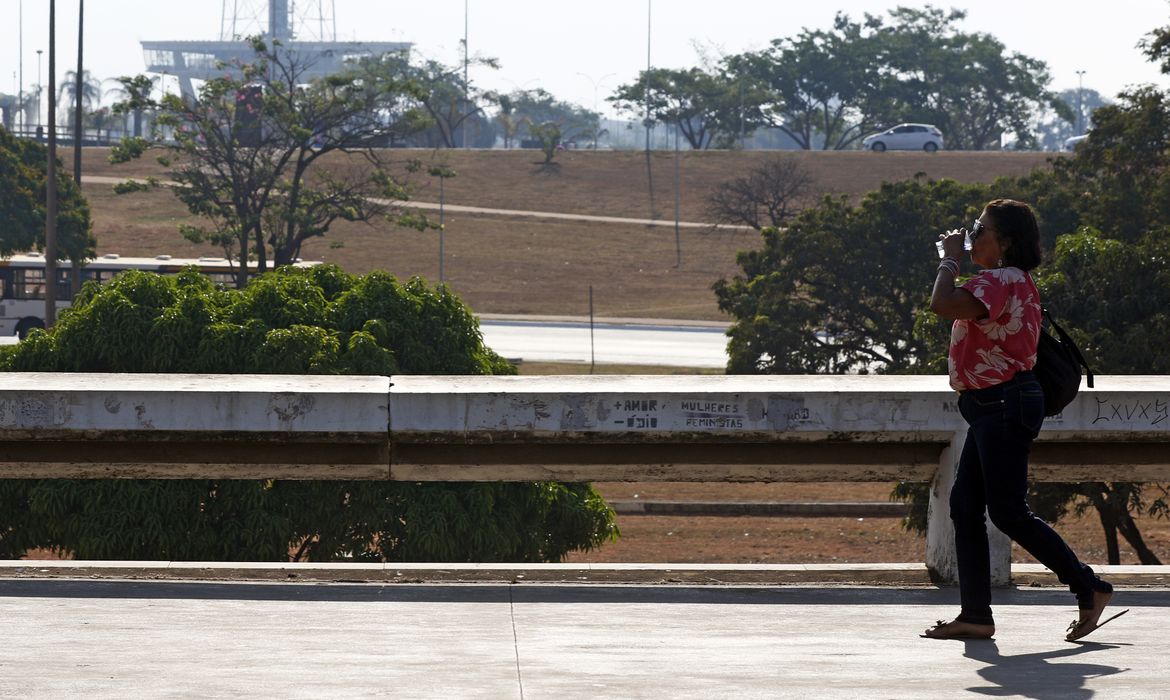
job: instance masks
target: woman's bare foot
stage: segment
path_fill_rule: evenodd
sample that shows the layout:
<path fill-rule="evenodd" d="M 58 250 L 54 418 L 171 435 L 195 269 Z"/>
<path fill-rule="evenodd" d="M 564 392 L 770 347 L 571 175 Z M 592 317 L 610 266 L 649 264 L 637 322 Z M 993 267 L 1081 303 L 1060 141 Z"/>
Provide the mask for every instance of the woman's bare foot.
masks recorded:
<path fill-rule="evenodd" d="M 986 624 L 975 624 L 957 620 L 949 622 L 939 620 L 936 625 L 928 629 L 920 636 L 925 638 L 940 639 L 991 639 L 996 631 L 994 625 Z"/>
<path fill-rule="evenodd" d="M 1074 641 L 1087 635 L 1098 628 L 1100 619 L 1113 594 L 1112 592 L 1094 591 L 1093 596 L 1093 608 L 1079 610 L 1079 619 L 1070 624 L 1066 637 L 1066 641 Z"/>

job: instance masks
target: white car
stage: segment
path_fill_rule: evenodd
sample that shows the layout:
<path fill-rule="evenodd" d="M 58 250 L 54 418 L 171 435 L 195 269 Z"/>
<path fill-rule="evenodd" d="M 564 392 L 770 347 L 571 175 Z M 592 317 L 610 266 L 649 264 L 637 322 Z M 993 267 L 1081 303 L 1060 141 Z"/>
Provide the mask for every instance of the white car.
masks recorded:
<path fill-rule="evenodd" d="M 880 152 L 888 150 L 922 150 L 928 152 L 933 152 L 942 149 L 944 143 L 942 133 L 937 127 L 927 124 L 904 123 L 891 128 L 885 131 L 867 136 L 862 141 L 862 147 L 866 150 Z"/>

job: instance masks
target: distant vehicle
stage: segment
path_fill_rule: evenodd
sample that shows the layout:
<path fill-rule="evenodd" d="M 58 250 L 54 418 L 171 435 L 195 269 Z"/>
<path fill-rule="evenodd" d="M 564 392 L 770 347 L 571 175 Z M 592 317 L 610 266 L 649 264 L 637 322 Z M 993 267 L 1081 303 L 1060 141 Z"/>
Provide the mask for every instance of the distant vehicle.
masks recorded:
<path fill-rule="evenodd" d="M 37 253 L 23 253 L 0 259 L 0 336 L 16 336 L 22 339 L 34 328 L 44 328 L 46 271 L 44 255 Z M 218 285 L 226 287 L 235 285 L 236 263 L 223 258 L 206 257 L 195 259 L 180 259 L 165 255 L 149 258 L 122 257 L 116 254 L 107 254 L 85 264 L 81 273 L 81 281 L 96 280 L 104 283 L 118 273 L 128 270 L 142 270 L 163 274 L 175 274 L 188 266 L 194 266 Z M 59 261 L 56 300 L 58 310 L 70 307 L 73 296 L 71 281 L 71 261 Z M 294 265 L 298 267 L 310 267 L 321 263 L 298 261 Z M 248 266 L 255 269 L 257 265 L 253 260 Z"/>
<path fill-rule="evenodd" d="M 1064 141 L 1063 150 L 1069 152 L 1074 151 L 1077 145 L 1089 137 L 1087 133 L 1082 135 L 1074 136 L 1069 138 Z"/>
<path fill-rule="evenodd" d="M 889 150 L 922 150 L 928 152 L 934 152 L 943 148 L 944 141 L 941 131 L 933 125 L 925 124 L 904 123 L 891 128 L 885 131 L 867 136 L 862 141 L 863 149 L 878 152 Z"/>

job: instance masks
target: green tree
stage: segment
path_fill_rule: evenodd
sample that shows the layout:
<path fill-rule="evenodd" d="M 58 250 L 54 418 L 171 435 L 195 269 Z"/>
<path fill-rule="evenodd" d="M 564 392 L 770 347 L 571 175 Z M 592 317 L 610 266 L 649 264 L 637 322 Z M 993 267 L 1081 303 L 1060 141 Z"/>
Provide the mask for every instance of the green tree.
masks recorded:
<path fill-rule="evenodd" d="M 880 57 L 873 38 L 866 34 L 863 27 L 838 13 L 831 30 L 803 30 L 795 37 L 775 39 L 768 49 L 732 56 L 725 60 L 725 70 L 737 86 L 746 86 L 740 99 L 748 111 L 748 122 L 778 129 L 790 137 L 803 149 L 837 150 L 849 147 L 884 120 L 885 114 L 873 114 L 869 102 Z"/>
<path fill-rule="evenodd" d="M 1170 360 L 1158 350 L 1170 343 L 1170 277 L 1163 262 L 1170 258 L 1170 230 L 1158 226 L 1127 242 L 1129 223 L 1116 222 L 1105 232 L 1083 226 L 1081 216 L 1069 203 L 1091 195 L 1058 168 L 1058 172 L 1039 172 L 1020 179 L 1002 179 L 990 185 L 959 185 L 950 180 L 887 183 L 852 207 L 842 200 L 827 198 L 818 206 L 803 211 L 786 229 L 764 228 L 762 249 L 739 254 L 743 275 L 714 285 L 722 309 L 733 316 L 728 373 L 945 373 L 949 325 L 927 310 L 933 257 L 925 252 L 939 231 L 970 221 L 990 197 L 1007 196 L 1036 202 L 1048 254 L 1035 278 L 1047 305 L 1056 311 L 1099 374 L 1163 374 L 1170 371 Z M 1158 557 L 1144 541 L 1134 516 L 1141 513 L 1168 514 L 1165 485 L 1088 482 L 1076 484 L 1032 484 L 1029 499 L 1033 509 L 1047 520 L 1093 508 L 1101 521 L 1110 563 L 1119 563 L 1118 536 L 1125 538 L 1143 563 L 1159 563 Z M 914 506 L 908 526 L 924 531 L 928 486 L 919 484 L 898 484 L 893 494 Z M 1099 157 L 1079 150 L 1073 161 L 1089 164 Z"/>
<path fill-rule="evenodd" d="M 616 535 L 612 512 L 592 487 L 584 484 L 534 483 L 431 484 L 379 482 L 201 480 L 0 480 L 0 557 L 15 558 L 31 547 L 49 547 L 84 559 L 448 561 L 555 561 L 574 549 L 589 549 Z M 332 265 L 303 269 L 286 268 L 258 277 L 244 290 L 220 290 L 192 268 L 173 278 L 131 271 L 100 287 L 92 281 L 50 332 L 37 331 L 21 344 L 0 349 L 0 371 L 35 371 L 347 374 L 514 374 L 514 367 L 484 346 L 475 317 L 445 286 L 432 287 L 416 278 L 402 284 L 382 271 L 355 278 Z"/>
<path fill-rule="evenodd" d="M 0 257 L 34 249 L 43 250 L 45 229 L 45 196 L 47 172 L 47 149 L 35 141 L 17 138 L 0 127 L 0 219 L 5 223 L 0 228 Z M 95 256 L 96 242 L 92 235 L 89 208 L 80 190 L 58 160 L 57 178 L 58 204 L 58 257 L 62 260 L 72 260 L 76 269 Z"/>
<path fill-rule="evenodd" d="M 928 306 L 930 273 L 934 265 L 929 252 L 938 232 L 974 220 L 986 198 L 986 187 L 960 184 L 952 180 L 930 181 L 917 179 L 885 184 L 853 207 L 844 198 L 826 198 L 817 206 L 803 210 L 785 229 L 763 228 L 761 249 L 739 253 L 738 260 L 743 275 L 718 281 L 714 286 L 720 309 L 731 315 L 728 373 L 905 373 L 930 371 L 925 365 L 939 350 L 915 334 L 915 325 Z"/>
<path fill-rule="evenodd" d="M 18 113 L 20 109 L 20 98 L 19 96 L 0 93 L 0 115 L 2 115 L 2 119 L 0 119 L 0 126 L 8 130 L 12 130 Z"/>
<path fill-rule="evenodd" d="M 67 108 L 64 121 L 72 128 L 74 124 L 79 91 L 76 71 L 70 70 L 65 73 L 64 79 L 59 88 L 57 97 L 58 103 L 62 108 Z M 101 100 L 102 94 L 101 81 L 91 75 L 89 70 L 83 70 L 81 76 L 80 98 L 84 112 L 92 111 Z"/>
<path fill-rule="evenodd" d="M 1037 117 L 1034 129 L 1037 136 L 1036 145 L 1043 150 L 1054 151 L 1062 150 L 1066 140 L 1091 128 L 1096 110 L 1109 103 L 1098 91 L 1090 88 L 1079 89 L 1074 88 L 1061 91 L 1056 97 L 1069 108 L 1068 112 L 1059 112 L 1053 109 L 1042 110 Z M 1078 129 L 1077 107 L 1079 103 L 1082 114 L 1079 126 L 1084 129 Z"/>
<path fill-rule="evenodd" d="M 714 144 L 726 146 L 734 141 L 741 127 L 738 89 L 722 75 L 712 74 L 700 68 L 685 69 L 653 69 L 641 72 L 635 82 L 619 86 L 608 100 L 619 110 L 641 115 L 646 113 L 649 100 L 649 117 L 652 121 L 675 125 L 692 149 L 706 149 Z"/>
<path fill-rule="evenodd" d="M 1170 227 L 1166 222 L 1170 207 L 1165 200 L 1170 192 L 1170 95 L 1146 85 L 1121 94 L 1117 103 L 1100 107 L 1094 114 L 1090 137 L 1069 157 L 1058 160 L 1048 178 L 1035 177 L 1031 183 L 1048 196 L 1045 207 L 1061 213 L 1063 234 L 1055 238 L 1053 258 L 1038 281 L 1047 303 L 1059 313 L 1095 371 L 1102 374 L 1166 374 L 1170 367 L 1162 350 L 1170 341 L 1170 279 L 1164 267 L 1170 253 Z M 1110 563 L 1119 563 L 1119 536 L 1129 543 L 1142 563 L 1155 564 L 1161 561 L 1144 540 L 1133 516 L 1142 514 L 1167 515 L 1166 485 L 1091 482 L 1064 487 L 1077 508 L 1094 507 L 1104 529 Z"/>
<path fill-rule="evenodd" d="M 1163 74 L 1170 74 L 1170 26 L 1153 29 L 1139 44 L 1149 61 L 1157 63 Z"/>
<path fill-rule="evenodd" d="M 599 130 L 600 115 L 572 103 L 559 100 L 549 93 L 541 89 L 517 91 L 505 96 L 500 96 L 501 112 L 506 98 L 511 104 L 511 116 L 519 122 L 518 135 L 522 138 L 526 137 L 540 140 L 540 136 L 534 132 L 548 129 L 544 125 L 553 124 L 560 133 L 560 138 L 557 143 L 572 142 L 582 138 L 593 138 Z"/>
<path fill-rule="evenodd" d="M 1077 223 L 1100 229 L 1107 237 L 1133 242 L 1162 229 L 1170 219 L 1170 148 L 1170 95 L 1151 86 L 1144 86 L 1119 94 L 1117 103 L 1099 108 L 1094 114 L 1094 123 L 1088 139 L 1078 146 L 1074 157 L 1059 159 L 1055 164 L 1055 186 L 1072 194 L 1068 203 L 1079 218 Z"/>
<path fill-rule="evenodd" d="M 84 127 L 92 129 L 97 133 L 99 139 L 104 131 L 108 137 L 110 131 L 118 121 L 110 108 L 106 107 L 101 107 L 86 114 L 84 120 Z"/>
<path fill-rule="evenodd" d="M 157 103 L 151 98 L 151 94 L 157 87 L 160 78 L 141 75 L 136 76 L 122 76 L 111 80 L 118 84 L 106 92 L 117 100 L 111 108 L 113 114 L 131 118 L 133 124 L 131 135 L 136 139 L 143 138 L 143 127 L 147 111 L 157 107 Z"/>
<path fill-rule="evenodd" d="M 1170 372 L 1170 361 L 1157 350 L 1170 341 L 1170 278 L 1161 262 L 1170 254 L 1169 240 L 1163 231 L 1133 243 L 1107 237 L 1093 228 L 1080 228 L 1079 232 L 1059 235 L 1049 261 L 1035 273 L 1045 306 L 1054 309 L 1097 374 L 1165 374 Z M 1119 536 L 1125 539 L 1143 564 L 1160 564 L 1160 560 L 1144 539 L 1134 516 L 1145 513 L 1163 517 L 1167 514 L 1167 492 L 1164 484 L 1086 482 L 1070 484 L 1031 483 L 1029 500 L 1034 510 L 1046 519 L 1055 520 L 1067 512 L 1083 513 L 1090 508 L 1096 511 L 1105 539 L 1108 563 L 1120 564 Z M 946 328 L 924 314 L 916 332 L 922 338 L 928 337 L 935 357 L 926 364 L 938 372 L 946 371 Z M 915 513 L 908 524 L 915 529 L 925 531 L 925 509 L 928 496 L 926 486 L 903 484 L 895 489 L 895 496 L 911 501 Z M 1024 188 L 1035 184 L 1034 179 L 1024 184 Z"/>
<path fill-rule="evenodd" d="M 539 124 L 530 124 L 528 128 L 532 137 L 539 142 L 544 156 L 543 165 L 551 165 L 558 149 L 562 147 L 562 132 L 560 126 L 555 122 L 550 122 Z"/>
<path fill-rule="evenodd" d="M 1046 305 L 1055 310 L 1097 374 L 1143 374 L 1160 375 L 1170 373 L 1170 360 L 1159 349 L 1170 341 L 1170 277 L 1163 262 L 1170 256 L 1170 240 L 1164 227 L 1130 243 L 1092 228 L 1082 227 L 1076 232 L 1057 236 L 1054 255 L 1036 279 Z M 1164 484 L 1085 482 L 1073 484 L 1039 484 L 1032 489 L 1060 508 L 1080 512 L 1093 508 L 1103 528 L 1109 564 L 1120 564 L 1119 536 L 1125 539 L 1143 564 L 1161 564 L 1161 560 L 1144 539 L 1134 516 L 1145 513 L 1166 517 L 1168 493 Z"/>
<path fill-rule="evenodd" d="M 510 149 L 522 125 L 522 121 L 516 113 L 515 102 L 511 95 L 504 94 L 498 97 L 498 110 L 495 119 L 501 128 L 503 136 L 505 149 Z"/>
<path fill-rule="evenodd" d="M 891 22 L 889 26 L 870 16 L 866 20 L 881 51 L 882 72 L 871 102 L 890 120 L 930 122 L 942 129 L 949 148 L 972 150 L 998 149 L 1003 135 L 1011 133 L 1021 147 L 1035 147 L 1034 116 L 1046 107 L 1067 119 L 1073 116 L 1069 107 L 1047 88 L 1050 78 L 1045 62 L 1011 51 L 990 34 L 961 32 L 957 24 L 967 16 L 962 10 L 945 11 L 929 6 L 921 9 L 900 7 L 890 12 Z"/>
<path fill-rule="evenodd" d="M 731 80 L 747 84 L 745 103 L 756 120 L 784 132 L 805 149 L 842 149 L 854 146 L 870 130 L 902 121 L 927 122 L 940 126 L 951 148 L 980 150 L 999 147 L 1002 135 L 1012 132 L 1021 146 L 1033 146 L 1035 115 L 1044 107 L 1070 117 L 1069 107 L 1046 89 L 1050 81 L 1045 63 L 1008 50 L 990 34 L 962 32 L 957 24 L 967 16 L 961 10 L 943 11 L 928 5 L 922 9 L 898 8 L 890 12 L 888 21 L 868 13 L 860 23 L 839 12 L 830 30 L 803 30 L 794 37 L 776 39 L 768 49 L 729 57 L 724 64 Z"/>
<path fill-rule="evenodd" d="M 1163 350 L 1170 341 L 1170 280 L 1165 265 L 1170 249 L 1167 196 L 1170 192 L 1170 95 L 1151 86 L 1142 86 L 1120 93 L 1117 103 L 1100 106 L 1093 114 L 1089 138 L 1069 157 L 1055 161 L 1052 173 L 1029 176 L 1024 184 L 1034 192 L 1044 219 L 1059 222 L 1056 226 L 1051 260 L 1037 280 L 1047 304 L 1056 309 L 1096 372 L 1103 374 L 1166 374 L 1170 368 Z M 1143 539 L 1133 516 L 1145 513 L 1164 518 L 1169 512 L 1166 484 L 1088 483 L 1049 487 L 1078 510 L 1094 507 L 1104 530 L 1109 563 L 1120 563 L 1118 535 L 1129 543 L 1142 563 L 1157 564 L 1161 561 Z M 1154 30 L 1143 44 L 1148 59 L 1161 64 L 1162 73 L 1170 73 L 1170 26 Z"/>
<path fill-rule="evenodd" d="M 403 55 L 394 60 L 379 62 L 381 79 L 395 81 L 406 80 L 417 86 L 413 104 L 428 116 L 427 125 L 432 127 L 439 138 L 439 145 L 449 148 L 471 145 L 467 135 L 467 126 L 475 124 L 486 108 L 497 100 L 495 93 L 483 90 L 469 81 L 464 84 L 464 65 L 450 66 L 430 58 L 415 64 Z M 468 61 L 468 66 L 499 68 L 498 60 L 490 58 L 473 58 Z"/>
<path fill-rule="evenodd" d="M 387 120 L 381 107 L 405 94 L 420 95 L 413 83 L 389 74 L 378 61 L 364 61 L 345 73 L 309 82 L 303 77 L 306 67 L 295 53 L 253 38 L 254 59 L 205 82 L 194 101 L 169 93 L 156 102 L 150 95 L 148 80 L 122 81 L 131 97 L 119 109 L 132 111 L 149 107 L 156 110 L 154 147 L 164 150 L 170 177 L 179 184 L 173 191 L 192 213 L 209 220 L 209 227 L 185 227 L 182 235 L 194 241 L 212 241 L 240 260 L 238 285 L 247 284 L 246 260 L 254 255 L 261 271 L 268 269 L 270 256 L 276 266 L 294 262 L 307 239 L 324 236 L 335 220 L 368 222 L 390 214 L 398 223 L 426 227 L 417 217 L 400 216 L 386 203 L 408 199 L 402 173 L 394 174 L 384 150 L 376 148 L 403 126 Z M 113 151 L 111 159 L 123 160 L 143 154 L 147 143 L 131 138 Z M 355 153 L 347 161 L 325 158 L 333 152 Z M 417 170 L 417 163 L 408 161 L 404 170 Z"/>

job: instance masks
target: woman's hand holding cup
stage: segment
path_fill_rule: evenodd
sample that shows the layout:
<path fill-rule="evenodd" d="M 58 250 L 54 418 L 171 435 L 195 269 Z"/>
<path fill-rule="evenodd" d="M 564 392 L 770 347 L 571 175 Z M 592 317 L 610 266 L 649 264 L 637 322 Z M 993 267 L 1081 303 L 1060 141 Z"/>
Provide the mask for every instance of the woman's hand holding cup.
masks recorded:
<path fill-rule="evenodd" d="M 964 250 L 971 250 L 971 244 L 967 230 L 959 228 L 951 230 L 939 236 L 936 246 L 940 259 L 949 257 L 957 261 L 961 261 Z"/>

